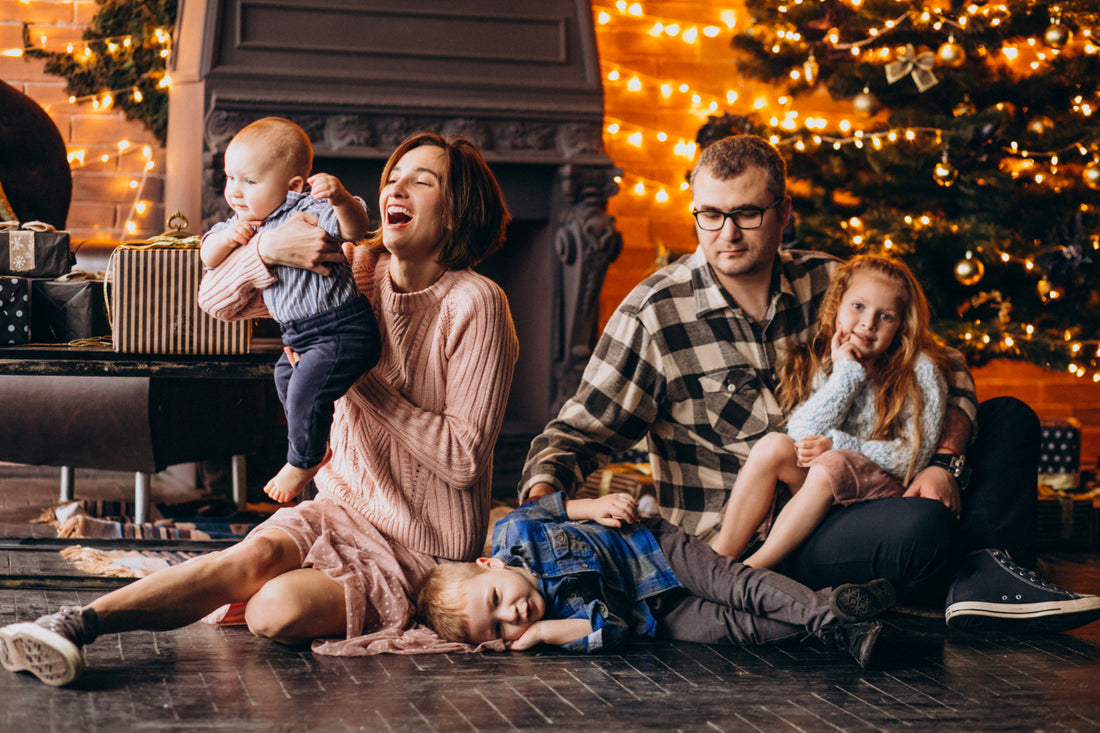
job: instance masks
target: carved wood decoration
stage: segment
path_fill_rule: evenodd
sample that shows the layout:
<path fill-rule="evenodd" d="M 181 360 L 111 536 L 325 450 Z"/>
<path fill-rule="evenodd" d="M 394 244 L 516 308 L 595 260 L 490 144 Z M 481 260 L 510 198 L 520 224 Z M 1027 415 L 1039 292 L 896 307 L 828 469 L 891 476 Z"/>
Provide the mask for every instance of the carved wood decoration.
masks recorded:
<path fill-rule="evenodd" d="M 605 206 L 617 189 L 615 168 L 602 149 L 603 95 L 590 6 L 586 0 L 370 0 L 181 0 L 170 114 L 167 209 L 192 210 L 205 228 L 229 215 L 222 197 L 222 156 L 231 137 L 248 122 L 271 114 L 292 119 L 308 133 L 315 148 L 315 169 L 339 176 L 347 189 L 365 198 L 376 218 L 376 192 L 383 163 L 405 136 L 424 129 L 467 136 L 481 149 L 500 182 L 514 219 L 504 250 L 478 268 L 498 282 L 508 295 L 521 345 L 520 360 L 496 455 L 496 492 L 512 493 L 529 443 L 575 389 L 597 336 L 599 294 L 608 266 L 621 250 L 621 239 Z"/>

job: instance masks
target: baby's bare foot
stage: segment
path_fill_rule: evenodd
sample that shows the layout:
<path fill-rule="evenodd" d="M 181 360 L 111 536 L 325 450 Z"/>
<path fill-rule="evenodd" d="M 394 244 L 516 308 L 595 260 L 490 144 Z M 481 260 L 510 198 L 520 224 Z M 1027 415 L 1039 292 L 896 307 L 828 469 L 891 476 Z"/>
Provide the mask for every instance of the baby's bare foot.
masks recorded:
<path fill-rule="evenodd" d="M 286 463 L 276 475 L 267 484 L 264 488 L 265 493 L 276 502 L 283 503 L 289 502 L 298 496 L 319 470 L 324 462 L 307 469 L 302 469 Z"/>

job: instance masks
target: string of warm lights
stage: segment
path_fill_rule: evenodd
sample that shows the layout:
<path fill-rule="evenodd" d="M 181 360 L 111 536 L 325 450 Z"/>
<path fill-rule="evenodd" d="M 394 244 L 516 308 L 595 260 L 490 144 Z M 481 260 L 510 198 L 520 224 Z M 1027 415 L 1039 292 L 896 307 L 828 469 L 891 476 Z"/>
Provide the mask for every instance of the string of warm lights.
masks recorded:
<path fill-rule="evenodd" d="M 87 148 L 70 147 L 66 155 L 71 169 L 76 170 L 96 162 L 107 165 L 113 160 L 118 162 L 120 170 L 123 157 L 139 151 L 144 160 L 140 177 L 128 179 L 126 186 L 134 192 L 134 198 L 122 226 L 122 234 L 134 236 L 140 229 L 138 219 L 150 210 L 150 203 L 143 196 L 149 176 L 155 167 L 154 152 L 150 145 L 137 146 L 124 139 L 116 143 L 114 152 L 99 155 L 89 160 Z M 138 42 L 132 34 L 86 39 L 83 44 L 66 43 L 64 52 L 75 62 L 86 65 L 93 62 L 98 54 L 104 53 L 115 56 L 132 51 Z M 97 90 L 94 94 L 68 96 L 67 103 L 73 106 L 89 105 L 94 112 L 106 112 L 113 109 L 120 95 L 128 94 L 134 105 L 146 102 L 143 93 L 136 84 L 122 88 Z M 51 41 L 47 34 L 39 34 L 37 45 L 29 43 L 30 30 L 24 27 L 24 47 L 5 49 L 0 55 L 11 58 L 20 58 L 35 50 L 48 51 Z M 157 54 L 160 58 L 169 59 L 173 49 L 171 33 L 163 28 L 154 28 L 149 41 L 161 47 Z M 165 70 L 152 70 L 139 78 L 155 82 L 158 89 L 168 89 L 171 85 L 171 76 Z"/>
<path fill-rule="evenodd" d="M 737 103 L 774 144 L 805 153 L 826 145 L 836 151 L 859 150 L 868 157 L 897 146 L 897 155 L 934 153 L 939 161 L 934 174 L 938 183 L 949 187 L 954 181 L 953 154 L 967 151 L 961 131 L 927 126 L 889 127 L 877 113 L 877 101 L 869 95 L 852 100 L 853 108 L 847 113 L 833 104 L 818 105 L 814 51 L 847 54 L 860 63 L 886 66 L 899 60 L 904 49 L 888 47 L 890 34 L 905 27 L 942 32 L 944 41 L 935 65 L 948 67 L 967 51 L 957 40 L 1012 21 L 1011 12 L 1005 5 L 991 4 L 908 10 L 847 37 L 831 28 L 815 46 L 800 36 L 793 24 L 775 23 L 775 44 L 768 48 L 783 69 L 789 62 L 789 90 L 760 89 L 752 82 L 743 82 L 735 89 L 707 90 L 696 82 L 641 73 L 608 54 L 601 54 L 605 92 L 619 104 L 605 120 L 605 141 L 609 148 L 644 150 L 649 160 L 631 166 L 638 153 L 624 155 L 622 191 L 663 204 L 691 196 L 685 183 L 655 181 L 637 171 L 665 167 L 664 161 L 686 160 L 695 155 L 698 128 L 675 130 L 676 124 L 691 125 Z M 1065 175 L 1079 171 L 1091 189 L 1100 189 L 1100 136 L 1049 146 L 1013 141 L 996 143 L 1006 162 L 1005 174 L 1028 185 L 1058 188 L 1066 183 Z M 1063 25 L 1058 6 L 1046 6 L 1051 25 L 1044 37 L 1007 37 L 998 45 L 972 45 L 969 52 L 1020 75 L 1045 71 L 1064 53 L 1096 54 L 1094 19 L 1075 17 L 1072 33 Z M 684 57 L 683 42 L 696 47 L 717 35 L 713 28 L 734 28 L 739 22 L 733 10 L 721 11 L 720 23 L 650 15 L 644 2 L 594 3 L 597 26 L 621 26 L 622 31 L 644 32 L 656 42 L 671 44 L 668 55 Z M 1006 298 L 1001 306 L 1002 317 L 984 318 L 991 302 L 956 337 L 994 355 L 1029 354 L 1046 347 L 1033 325 L 1010 319 L 1011 305 Z M 939 225 L 931 219 L 917 215 L 893 226 L 896 231 L 876 231 L 855 221 L 842 224 L 853 244 L 866 250 L 903 251 L 921 241 L 921 228 Z M 1100 383 L 1100 343 L 1066 331 L 1063 348 L 1071 358 L 1068 372 Z M 1019 256 L 993 243 L 975 247 L 974 258 L 1002 266 L 1018 266 L 1031 273 L 1038 266 L 1032 256 Z M 1085 89 L 1073 102 L 1072 111 L 1087 120 L 1100 104 L 1100 92 Z M 680 107 L 663 130 L 653 127 L 650 100 Z M 1064 291 L 1040 279 L 1040 293 L 1049 303 L 1065 297 Z M 966 98 L 956 107 L 955 116 L 977 113 Z M 811 0 L 792 0 L 777 7 L 780 15 Z M 1044 118 L 1036 118 L 1029 131 L 1042 140 Z M 1083 244 L 1093 252 L 1100 250 L 1100 236 L 1092 235 Z M 846 0 L 844 4 L 859 12 L 861 0 Z M 709 68 L 724 61 L 706 58 Z"/>

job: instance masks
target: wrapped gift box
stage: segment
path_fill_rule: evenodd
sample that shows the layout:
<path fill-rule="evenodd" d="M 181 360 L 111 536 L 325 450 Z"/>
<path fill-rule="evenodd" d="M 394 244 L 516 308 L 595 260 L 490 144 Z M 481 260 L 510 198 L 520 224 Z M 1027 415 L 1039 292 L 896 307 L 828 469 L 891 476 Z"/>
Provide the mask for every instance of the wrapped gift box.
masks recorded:
<path fill-rule="evenodd" d="M 1045 484 L 1056 490 L 1072 490 L 1079 487 L 1081 442 L 1079 427 L 1070 421 L 1042 421 L 1041 426 L 1041 438 L 1038 470 L 1040 483 Z"/>
<path fill-rule="evenodd" d="M 108 276 L 107 290 L 112 321 L 112 341 L 115 352 L 178 354 L 225 354 L 248 353 L 251 345 L 251 321 L 245 320 L 228 322 L 214 319 L 197 306 L 197 296 L 203 268 L 198 247 L 160 246 L 153 245 L 133 247 L 122 245 L 112 253 Z"/>
<path fill-rule="evenodd" d="M 31 305 L 30 292 L 30 280 L 18 277 L 0 277 L 0 346 L 4 346 L 29 343 L 30 339 Z"/>
<path fill-rule="evenodd" d="M 54 230 L 51 226 L 36 222 L 29 222 L 19 228 L 12 222 L 8 228 L 0 230 L 0 274 L 32 278 L 51 278 L 63 275 L 71 270 L 75 260 L 70 248 L 69 232 Z"/>
<path fill-rule="evenodd" d="M 1100 490 L 1094 489 L 1085 493 L 1068 493 L 1054 490 L 1041 483 L 1039 490 L 1036 523 L 1036 542 L 1038 550 L 1100 550 Z"/>
<path fill-rule="evenodd" d="M 111 329 L 106 308 L 102 275 L 98 278 L 91 274 L 82 278 L 73 277 L 71 272 L 65 279 L 47 280 L 35 280 L 31 281 L 32 317 L 31 331 L 36 342 L 60 343 L 111 335 Z"/>

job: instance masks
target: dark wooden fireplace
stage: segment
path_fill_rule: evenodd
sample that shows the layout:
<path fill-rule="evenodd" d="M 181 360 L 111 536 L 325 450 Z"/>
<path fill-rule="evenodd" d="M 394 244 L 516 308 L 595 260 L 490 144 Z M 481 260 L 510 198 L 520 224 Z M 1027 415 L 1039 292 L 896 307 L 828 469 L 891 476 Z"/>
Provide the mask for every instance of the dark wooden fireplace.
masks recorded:
<path fill-rule="evenodd" d="M 315 148 L 315 170 L 333 173 L 377 211 L 377 184 L 386 157 L 406 134 L 424 129 L 470 137 L 481 149 L 502 185 L 513 219 L 505 249 L 478 268 L 501 285 L 508 294 L 522 349 L 496 457 L 495 492 L 508 495 L 514 488 L 530 441 L 574 390 L 596 337 L 599 294 L 608 265 L 618 255 L 622 242 L 605 204 L 617 190 L 616 170 L 602 150 L 602 86 L 589 2 L 574 0 L 181 0 L 172 75 L 165 210 L 185 212 L 196 230 L 229 215 L 221 196 L 221 159 L 229 138 L 249 121 L 272 114 L 293 119 L 309 133 Z"/>

